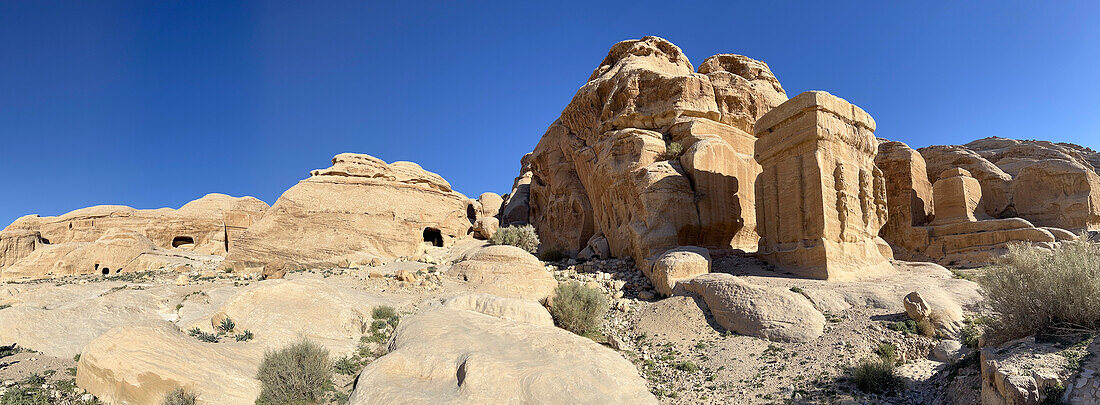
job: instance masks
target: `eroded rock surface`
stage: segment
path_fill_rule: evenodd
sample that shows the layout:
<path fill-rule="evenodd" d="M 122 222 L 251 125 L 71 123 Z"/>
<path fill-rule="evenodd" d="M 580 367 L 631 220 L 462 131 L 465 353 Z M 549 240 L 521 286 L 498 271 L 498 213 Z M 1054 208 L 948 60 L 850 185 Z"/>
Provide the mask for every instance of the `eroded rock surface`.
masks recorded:
<path fill-rule="evenodd" d="M 701 295 L 718 323 L 727 329 L 740 334 L 749 335 L 776 341 L 793 342 L 806 342 L 817 338 L 824 332 L 825 318 L 808 299 L 792 291 L 780 288 L 756 286 L 730 274 L 714 273 L 695 277 L 685 283 L 686 290 Z"/>
<path fill-rule="evenodd" d="M 440 306 L 433 309 L 426 309 L 402 320 L 390 344 L 391 352 L 367 366 L 359 375 L 349 403 L 354 405 L 375 404 L 392 404 L 569 403 L 645 404 L 657 402 L 633 365 L 608 348 L 559 328 L 514 321 L 471 311 Z"/>
<path fill-rule="evenodd" d="M 423 242 L 438 246 L 453 244 L 454 238 L 465 237 L 473 224 L 468 215 L 468 200 L 441 177 L 410 162 L 395 162 L 391 164 L 367 155 L 346 153 L 334 156 L 332 168 L 311 171 L 311 176 L 288 190 L 273 204 L 271 209 L 241 236 L 237 245 L 226 258 L 225 268 L 240 271 L 258 272 L 264 264 L 280 260 L 299 268 L 350 265 L 361 262 L 369 262 L 370 257 L 389 259 L 414 255 Z"/>
<path fill-rule="evenodd" d="M 476 291 L 506 297 L 540 300 L 545 299 L 557 286 L 557 282 L 536 257 L 517 247 L 506 245 L 498 245 L 483 248 L 471 253 L 468 257 L 452 266 L 446 273 L 465 281 Z"/>

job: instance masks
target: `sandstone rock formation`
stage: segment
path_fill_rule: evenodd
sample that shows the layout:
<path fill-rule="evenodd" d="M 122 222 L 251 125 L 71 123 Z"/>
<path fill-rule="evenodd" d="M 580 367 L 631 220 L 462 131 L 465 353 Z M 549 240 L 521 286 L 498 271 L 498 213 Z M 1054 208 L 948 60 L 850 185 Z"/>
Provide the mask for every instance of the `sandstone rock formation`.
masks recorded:
<path fill-rule="evenodd" d="M 220 194 L 209 194 L 178 209 L 139 210 L 123 206 L 98 206 L 77 210 L 57 217 L 23 216 L 0 232 L 0 280 L 29 279 L 61 275 L 94 274 L 113 274 L 122 271 L 140 271 L 210 260 L 207 255 L 225 255 L 235 238 L 269 207 L 253 197 L 236 198 Z"/>
<path fill-rule="evenodd" d="M 780 288 L 755 286 L 737 277 L 722 273 L 713 273 L 695 277 L 685 282 L 686 289 L 702 296 L 715 319 L 721 326 L 736 333 L 758 337 L 775 341 L 794 342 L 806 342 L 820 337 L 824 330 L 825 318 L 805 297 L 788 290 Z"/>
<path fill-rule="evenodd" d="M 980 182 L 983 196 L 978 212 L 979 216 L 998 218 L 1020 217 L 1038 226 L 1067 229 L 1075 233 L 1083 231 L 1100 229 L 1100 175 L 1096 166 L 1100 157 L 1095 151 L 1075 145 L 1054 143 L 1045 141 L 1023 141 L 994 137 L 979 140 L 960 146 L 932 146 L 918 150 L 927 162 L 928 176 L 934 183 L 945 170 L 958 167 L 968 171 Z"/>
<path fill-rule="evenodd" d="M 547 298 L 557 286 L 557 282 L 537 258 L 522 249 L 507 245 L 488 246 L 470 254 L 466 259 L 452 266 L 446 273 L 465 281 L 476 291 L 504 297 L 521 298 L 538 301 Z"/>
<path fill-rule="evenodd" d="M 402 320 L 390 342 L 390 353 L 369 364 L 359 375 L 349 403 L 354 405 L 377 404 L 409 404 L 560 403 L 657 404 L 634 365 L 610 349 L 559 328 L 505 319 L 483 313 L 440 306 L 423 310 Z"/>
<path fill-rule="evenodd" d="M 873 134 L 875 122 L 865 111 L 827 92 L 813 91 L 800 94 L 767 113 L 756 122 L 756 159 L 764 169 L 756 183 L 758 200 L 756 206 L 761 256 L 800 276 L 833 280 L 860 278 L 890 272 L 889 255 L 884 255 L 881 247 L 885 245 L 877 235 L 887 219 L 886 188 L 882 172 L 873 164 L 879 145 Z"/>
<path fill-rule="evenodd" d="M 651 273 L 647 275 L 659 293 L 666 295 L 672 295 L 677 282 L 710 272 L 711 258 L 708 249 L 692 246 L 671 249 L 658 257 L 652 268 Z"/>
<path fill-rule="evenodd" d="M 258 272 L 264 264 L 279 260 L 295 266 L 331 267 L 366 261 L 368 256 L 392 259 L 415 254 L 422 243 L 440 246 L 451 244 L 455 238 L 465 237 L 473 224 L 468 215 L 469 205 L 466 197 L 456 191 L 441 177 L 410 162 L 395 162 L 391 164 L 367 155 L 345 153 L 333 157 L 333 167 L 311 171 L 311 176 L 288 190 L 274 203 L 268 212 L 240 236 L 238 244 L 227 257 L 224 267 L 236 271 Z"/>
<path fill-rule="evenodd" d="M 890 218 L 880 235 L 889 242 L 897 256 L 911 260 L 932 260 L 946 265 L 977 266 L 990 263 L 994 257 L 1004 252 L 1008 244 L 1015 242 L 1049 243 L 1074 238 L 1070 232 L 1058 229 L 1041 229 L 1020 218 L 992 219 L 981 211 L 984 198 L 982 181 L 973 177 L 969 171 L 960 167 L 949 168 L 937 175 L 938 179 L 933 186 L 928 180 L 923 156 L 901 142 L 885 141 L 881 143 L 876 163 L 888 180 L 886 183 Z"/>
<path fill-rule="evenodd" d="M 760 168 L 752 159 L 754 137 L 750 134 L 753 122 L 770 109 L 786 100 L 786 94 L 766 64 L 740 55 L 716 55 L 704 61 L 697 72 L 678 47 L 659 37 L 636 39 L 615 44 L 606 57 L 543 136 L 533 152 L 522 161 L 524 167 L 505 206 L 503 224 L 526 220 L 537 228 L 544 248 L 576 255 L 598 239 L 605 241 L 610 257 L 632 257 L 641 269 L 649 269 L 657 256 L 676 246 L 755 250 L 757 242 L 753 184 Z M 588 256 L 600 253 L 590 249 Z"/>

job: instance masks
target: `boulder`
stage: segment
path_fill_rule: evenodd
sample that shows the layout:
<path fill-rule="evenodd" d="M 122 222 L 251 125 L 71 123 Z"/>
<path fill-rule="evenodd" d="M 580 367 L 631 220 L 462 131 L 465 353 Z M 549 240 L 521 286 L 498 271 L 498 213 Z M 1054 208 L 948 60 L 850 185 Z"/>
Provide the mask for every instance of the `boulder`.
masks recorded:
<path fill-rule="evenodd" d="M 488 239 L 492 237 L 499 228 L 499 220 L 494 217 L 481 217 L 475 222 L 473 228 L 476 236 L 482 239 Z"/>
<path fill-rule="evenodd" d="M 524 168 L 505 207 L 503 223 L 512 223 L 521 201 L 527 201 L 527 221 L 536 227 L 545 248 L 576 256 L 583 250 L 585 257 L 631 257 L 643 269 L 651 268 L 658 255 L 678 246 L 700 246 L 705 248 L 755 250 L 757 239 L 753 189 L 760 168 L 752 158 L 752 122 L 787 98 L 781 86 L 766 64 L 741 55 L 723 54 L 706 59 L 697 73 L 681 49 L 661 38 L 647 37 L 615 44 L 555 122 L 551 124 L 531 154 L 523 159 Z M 608 256 L 587 245 L 597 234 L 606 239 Z"/>
<path fill-rule="evenodd" d="M 615 352 L 592 341 L 555 327 L 516 321 L 452 307 L 437 306 L 403 318 L 390 343 L 390 353 L 369 364 L 358 376 L 349 404 L 410 404 L 559 403 L 657 404 L 634 365 Z M 502 313 L 526 312 L 526 309 L 493 311 Z"/>
<path fill-rule="evenodd" d="M 504 204 L 503 198 L 498 194 L 490 192 L 487 192 L 480 195 L 477 200 L 480 206 L 479 218 L 497 218 Z"/>
<path fill-rule="evenodd" d="M 723 273 L 712 273 L 695 277 L 685 282 L 686 290 L 701 295 L 719 325 L 736 333 L 782 342 L 805 342 L 813 340 L 822 335 L 826 321 L 824 315 L 816 309 L 810 301 L 801 295 L 782 288 L 757 286 L 732 275 Z"/>
<path fill-rule="evenodd" d="M 181 387 L 196 394 L 202 403 L 221 404 L 252 404 L 260 392 L 260 383 L 255 377 L 259 364 L 256 351 L 248 348 L 249 343 L 208 344 L 186 335 L 170 323 L 162 321 L 146 325 L 114 328 L 93 341 L 82 351 L 77 367 L 76 384 L 106 403 L 127 404 L 159 404 L 169 392 Z"/>
<path fill-rule="evenodd" d="M 466 281 L 475 291 L 504 297 L 540 300 L 547 298 L 557 286 L 557 282 L 536 257 L 517 247 L 506 245 L 497 245 L 483 248 L 468 255 L 466 259 L 446 270 L 446 274 Z"/>
<path fill-rule="evenodd" d="M 334 157 L 332 167 L 311 172 L 311 176 L 285 192 L 265 215 L 239 237 L 237 245 L 226 258 L 222 268 L 245 272 L 279 260 L 298 267 L 334 267 L 364 255 L 371 255 L 386 259 L 392 259 L 414 255 L 422 243 L 440 246 L 451 244 L 455 238 L 464 237 L 472 224 L 467 215 L 467 198 L 453 190 L 444 179 L 410 162 L 395 162 L 391 164 L 367 155 L 345 153 Z"/>
<path fill-rule="evenodd" d="M 708 249 L 691 246 L 685 246 L 668 250 L 656 260 L 649 276 L 658 292 L 667 296 L 672 295 L 674 289 L 679 281 L 687 279 L 710 272 L 711 258 Z"/>

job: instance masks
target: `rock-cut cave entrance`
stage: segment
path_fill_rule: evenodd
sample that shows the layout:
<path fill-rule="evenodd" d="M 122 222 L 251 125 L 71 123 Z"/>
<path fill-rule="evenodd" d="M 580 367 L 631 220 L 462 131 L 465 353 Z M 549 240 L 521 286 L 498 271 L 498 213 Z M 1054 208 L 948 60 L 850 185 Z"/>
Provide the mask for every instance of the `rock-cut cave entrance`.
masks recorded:
<path fill-rule="evenodd" d="M 194 244 L 194 239 L 189 236 L 176 236 L 172 241 L 171 245 L 173 248 L 177 248 L 183 245 Z"/>
<path fill-rule="evenodd" d="M 443 239 L 441 231 L 439 229 L 431 227 L 426 227 L 423 232 L 423 241 L 428 242 L 437 247 L 443 247 Z"/>

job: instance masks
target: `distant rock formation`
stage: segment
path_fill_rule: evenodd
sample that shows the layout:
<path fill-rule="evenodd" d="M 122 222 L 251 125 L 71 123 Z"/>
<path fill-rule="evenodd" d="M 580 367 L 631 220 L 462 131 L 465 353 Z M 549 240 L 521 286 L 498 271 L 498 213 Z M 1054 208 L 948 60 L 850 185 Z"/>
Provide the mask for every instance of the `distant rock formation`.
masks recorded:
<path fill-rule="evenodd" d="M 1098 169 L 1100 153 L 1077 145 L 1044 141 L 1024 141 L 1002 138 L 990 137 L 959 146 L 934 146 L 918 149 L 926 161 L 928 177 L 934 183 L 947 168 L 965 168 L 979 181 L 983 197 L 976 213 L 983 218 L 1005 218 L 1018 217 L 1026 219 L 1038 226 L 1062 228 L 1076 233 L 1087 230 L 1100 230 L 1100 175 Z"/>
<path fill-rule="evenodd" d="M 226 254 L 239 234 L 268 209 L 267 203 L 251 197 L 236 198 L 220 194 L 209 194 L 178 209 L 165 208 L 150 210 L 140 210 L 124 206 L 98 206 L 81 209 L 57 217 L 23 216 L 0 232 L 0 280 L 29 279 L 63 275 L 92 274 L 114 274 L 119 272 L 157 269 L 175 264 L 183 265 L 199 261 L 217 260 L 205 256 Z"/>
<path fill-rule="evenodd" d="M 543 250 L 557 250 L 573 256 L 597 240 L 605 240 L 611 257 L 632 257 L 644 271 L 657 256 L 676 246 L 755 250 L 757 244 L 754 183 L 760 168 L 752 158 L 754 137 L 750 133 L 756 119 L 788 98 L 767 64 L 740 55 L 722 54 L 705 59 L 697 73 L 680 49 L 662 38 L 648 37 L 622 42 L 613 46 L 606 57 L 543 136 L 533 152 L 522 160 L 523 168 L 504 207 L 503 223 L 532 223 L 539 232 Z"/>
<path fill-rule="evenodd" d="M 411 162 L 395 162 L 390 164 L 368 155 L 345 153 L 334 156 L 331 168 L 311 171 L 311 176 L 286 191 L 258 221 L 242 234 L 222 265 L 224 269 L 242 272 L 259 272 L 265 264 L 280 262 L 293 267 L 348 266 L 368 263 L 376 259 L 390 259 L 415 255 L 423 242 L 442 247 L 468 234 L 477 218 L 478 210 L 467 197 L 453 190 L 447 181 Z"/>

